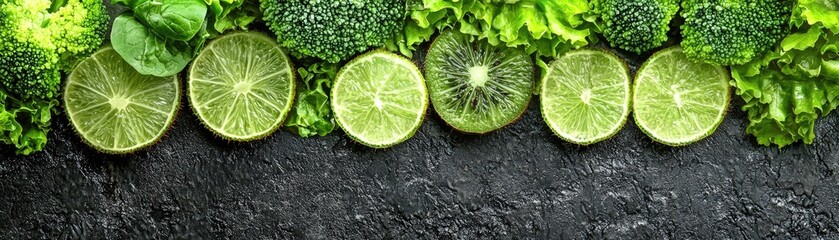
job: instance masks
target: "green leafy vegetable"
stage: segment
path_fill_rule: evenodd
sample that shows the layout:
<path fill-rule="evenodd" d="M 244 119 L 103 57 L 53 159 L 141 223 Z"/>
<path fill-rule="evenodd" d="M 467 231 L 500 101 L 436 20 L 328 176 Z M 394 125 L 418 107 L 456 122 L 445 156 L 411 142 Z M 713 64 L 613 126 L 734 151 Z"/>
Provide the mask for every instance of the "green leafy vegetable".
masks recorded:
<path fill-rule="evenodd" d="M 45 146 L 47 142 L 47 134 L 50 129 L 52 112 L 54 112 L 54 107 L 58 105 L 58 101 L 55 99 L 48 100 L 32 99 L 28 101 L 21 101 L 13 98 L 0 89 L 0 143 L 14 145 L 17 149 L 17 154 L 27 155 L 42 150 Z"/>
<path fill-rule="evenodd" d="M 169 1 L 151 0 L 115 0 L 114 3 L 129 7 L 131 11 L 123 14 L 115 20 L 111 35 L 114 49 L 133 67 L 142 74 L 164 77 L 173 75 L 181 72 L 196 54 L 202 49 L 204 44 L 208 39 L 213 38 L 226 31 L 236 29 L 246 29 L 259 15 L 257 0 L 173 0 Z"/>
<path fill-rule="evenodd" d="M 202 0 L 169 0 L 165 1 L 151 0 L 140 0 L 133 2 L 132 8 L 137 19 L 142 22 L 157 33 L 176 40 L 185 41 L 192 39 L 199 31 L 207 13 L 207 4 Z"/>
<path fill-rule="evenodd" d="M 284 126 L 302 137 L 310 137 L 316 135 L 324 136 L 333 131 L 335 126 L 335 123 L 329 103 L 329 98 L 328 94 L 340 65 L 325 62 L 311 64 L 307 67 L 302 67 L 298 68 L 298 73 L 302 82 L 297 89 L 297 98 L 289 117 Z"/>
<path fill-rule="evenodd" d="M 793 32 L 782 40 L 771 52 L 746 64 L 732 67 L 733 85 L 737 87 L 737 92 L 746 102 L 742 109 L 748 113 L 750 121 L 747 132 L 755 136 L 759 144 L 766 145 L 774 144 L 781 147 L 800 141 L 809 144 L 815 139 L 815 120 L 828 114 L 839 106 L 839 67 L 839 23 L 839 3 L 822 0 L 801 0 L 793 10 L 790 26 Z"/>
<path fill-rule="evenodd" d="M 222 33 L 228 30 L 240 28 L 245 29 L 253 22 L 261 18 L 261 11 L 259 8 L 259 2 L 255 0 L 206 0 L 213 17 L 213 29 L 215 33 Z"/>
<path fill-rule="evenodd" d="M 112 44 L 115 50 L 122 56 L 137 56 L 124 59 L 140 73 L 145 75 L 166 76 L 171 76 L 177 74 L 186 67 L 191 60 L 193 55 L 193 49 L 191 45 L 186 42 L 166 38 L 152 31 L 137 20 L 131 14 L 122 14 L 114 20 L 113 30 L 111 34 Z"/>
<path fill-rule="evenodd" d="M 546 1 L 538 0 L 416 0 L 409 3 L 409 17 L 403 30 L 389 41 L 387 45 L 390 50 L 398 51 L 407 56 L 411 56 L 419 44 L 429 40 L 435 31 L 450 28 L 486 40 L 494 46 L 502 44 L 511 47 L 520 47 L 536 55 L 537 64 L 544 70 L 547 66 L 542 57 L 554 57 L 561 53 L 585 46 L 597 40 L 594 33 L 599 31 L 593 23 L 597 17 L 588 15 L 590 8 L 587 0 Z"/>

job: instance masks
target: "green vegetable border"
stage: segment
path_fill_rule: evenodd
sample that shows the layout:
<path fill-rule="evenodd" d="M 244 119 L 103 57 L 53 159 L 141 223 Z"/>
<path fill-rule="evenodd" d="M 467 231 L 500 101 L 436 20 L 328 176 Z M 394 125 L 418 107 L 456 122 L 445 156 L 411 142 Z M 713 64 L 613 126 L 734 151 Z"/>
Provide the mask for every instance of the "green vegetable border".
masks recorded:
<path fill-rule="evenodd" d="M 633 7 L 619 8 L 621 0 L 406 0 L 404 28 L 379 47 L 411 57 L 422 44 L 429 41 L 442 30 L 450 29 L 487 41 L 492 45 L 519 48 L 532 56 L 540 72 L 544 73 L 549 61 L 569 51 L 598 43 L 608 33 L 611 46 L 627 49 L 643 56 L 663 45 L 665 32 L 670 41 L 682 39 L 678 31 L 706 31 L 680 43 L 694 60 L 715 63 L 731 64 L 732 85 L 745 103 L 741 109 L 747 113 L 750 122 L 746 132 L 754 136 L 760 145 L 784 147 L 797 142 L 809 144 L 815 141 L 815 122 L 835 110 L 839 104 L 839 3 L 832 0 L 743 0 L 737 4 L 721 0 L 684 0 L 672 21 L 675 7 L 666 0 L 648 0 L 648 4 L 662 4 L 657 13 L 635 19 L 615 18 L 623 11 L 639 11 Z M 48 78 L 67 72 L 77 60 L 92 52 L 91 46 L 104 45 L 104 28 L 93 21 L 105 11 L 99 2 L 88 0 L 35 0 L 24 6 L 40 8 L 23 10 L 25 0 L 10 0 L 0 3 L 0 39 L 10 44 L 0 43 L 0 62 L 36 61 L 21 52 L 24 44 L 33 44 L 47 55 L 42 60 L 51 62 L 37 68 L 4 68 L 0 91 L 0 142 L 15 146 L 17 153 L 26 155 L 43 150 L 58 101 L 58 94 L 31 95 L 19 84 L 21 76 L 34 76 L 27 84 L 57 91 L 55 79 Z M 139 72 L 146 75 L 169 76 L 181 73 L 207 41 L 227 32 L 257 29 L 264 24 L 259 0 L 113 0 L 113 4 L 124 6 L 127 10 L 116 18 L 110 33 L 111 44 L 124 59 Z M 299 79 L 298 98 L 284 126 L 302 137 L 325 136 L 336 128 L 329 104 L 329 89 L 337 72 L 345 61 L 335 63 L 299 56 L 296 62 Z M 741 25 L 717 26 L 730 19 L 754 22 L 781 32 L 772 47 L 733 44 L 734 48 L 718 49 L 719 36 L 735 39 L 760 39 L 759 44 L 772 44 L 775 35 L 755 35 Z M 711 18 L 700 18 L 694 11 L 717 11 Z M 51 37 L 43 33 L 44 29 L 61 32 L 63 37 Z M 781 15 L 761 15 L 758 9 L 771 9 Z M 20 27 L 23 22 L 43 21 L 32 28 Z M 652 34 L 650 38 L 633 38 L 630 34 Z M 84 29 L 75 29 L 78 20 L 91 21 L 81 24 Z M 751 57 L 745 64 L 736 57 Z M 362 38 L 369 35 L 360 33 L 353 37 Z M 789 18 L 783 15 L 785 9 L 791 13 Z"/>

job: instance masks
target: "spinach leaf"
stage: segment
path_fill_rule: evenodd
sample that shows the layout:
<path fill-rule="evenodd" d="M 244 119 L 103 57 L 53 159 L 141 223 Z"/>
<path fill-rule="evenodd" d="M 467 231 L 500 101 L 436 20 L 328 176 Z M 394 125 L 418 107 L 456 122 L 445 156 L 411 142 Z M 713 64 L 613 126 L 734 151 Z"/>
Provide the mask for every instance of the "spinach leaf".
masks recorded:
<path fill-rule="evenodd" d="M 114 49 L 132 66 L 140 73 L 146 75 L 151 75 L 163 77 L 175 75 L 185 68 L 187 64 L 191 61 L 193 54 L 193 47 L 186 42 L 168 39 L 154 33 L 130 14 L 122 14 L 114 20 L 113 28 L 111 34 L 111 39 Z"/>
<path fill-rule="evenodd" d="M 187 41 L 193 38 L 199 32 L 207 14 L 207 4 L 202 0 L 168 0 L 164 1 L 158 0 L 139 0 L 130 4 L 136 18 L 147 25 L 156 33 L 176 40 Z"/>

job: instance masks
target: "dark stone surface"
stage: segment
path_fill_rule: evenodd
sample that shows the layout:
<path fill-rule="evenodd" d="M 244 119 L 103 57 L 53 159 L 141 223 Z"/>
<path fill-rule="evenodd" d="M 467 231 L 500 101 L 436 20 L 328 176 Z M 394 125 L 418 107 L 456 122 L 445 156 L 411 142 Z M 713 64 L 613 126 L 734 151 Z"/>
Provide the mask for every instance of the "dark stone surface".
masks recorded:
<path fill-rule="evenodd" d="M 439 238 L 509 237 L 560 238 L 692 238 L 837 237 L 837 162 L 839 158 L 836 114 L 819 122 L 818 142 L 811 146 L 797 145 L 781 150 L 759 146 L 742 132 L 746 124 L 744 113 L 734 109 L 716 134 L 699 143 L 678 149 L 653 143 L 630 122 L 615 138 L 586 148 L 563 142 L 553 135 L 542 121 L 535 101 L 521 121 L 495 133 L 479 136 L 456 134 L 432 113 L 414 138 L 389 150 L 373 150 L 354 143 L 339 131 L 323 138 L 302 139 L 283 130 L 265 140 L 247 144 L 227 143 L 204 129 L 190 111 L 182 111 L 174 127 L 160 144 L 138 154 L 126 156 L 102 156 L 86 146 L 73 132 L 64 117 L 58 117 L 47 151 L 28 157 L 15 157 L 5 148 L 0 157 L 0 230 L 6 238 L 49 238 L 208 237 L 261 236 L 271 238 Z"/>
<path fill-rule="evenodd" d="M 797 144 L 782 150 L 758 146 L 744 131 L 747 121 L 737 99 L 720 129 L 706 140 L 686 147 L 672 148 L 653 143 L 631 121 L 612 139 L 586 148 L 560 141 L 543 123 L 536 99 L 520 121 L 495 133 L 479 136 L 455 133 L 431 111 L 416 137 L 388 150 L 373 150 L 354 143 L 339 130 L 327 137 L 302 139 L 284 130 L 264 140 L 245 144 L 224 142 L 203 128 L 191 111 L 182 111 L 174 126 L 160 144 L 131 156 L 107 156 L 98 154 L 76 137 L 63 114 L 58 116 L 46 151 L 29 157 L 15 157 L 9 148 L 0 148 L 0 231 L 3 239 L 48 238 L 122 239 L 127 238 L 335 238 L 599 238 L 838 238 L 839 180 L 834 173 L 839 165 L 839 118 L 835 113 L 818 122 L 817 143 L 809 146 Z"/>

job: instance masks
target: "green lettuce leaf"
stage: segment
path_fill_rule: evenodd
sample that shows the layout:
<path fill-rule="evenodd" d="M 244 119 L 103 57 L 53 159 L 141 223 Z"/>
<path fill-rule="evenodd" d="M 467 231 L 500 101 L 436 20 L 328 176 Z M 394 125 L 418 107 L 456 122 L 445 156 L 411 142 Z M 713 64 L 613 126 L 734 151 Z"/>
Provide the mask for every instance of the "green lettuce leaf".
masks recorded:
<path fill-rule="evenodd" d="M 837 53 L 839 46 L 836 27 L 839 27 L 839 4 L 816 0 L 801 0 L 795 9 L 791 21 L 792 33 L 785 37 L 773 51 L 744 65 L 732 66 L 732 85 L 737 88 L 736 93 L 746 102 L 742 109 L 747 112 L 750 122 L 746 132 L 756 137 L 759 144 L 768 146 L 773 144 L 782 147 L 799 141 L 809 144 L 813 143 L 815 136 L 815 123 L 817 119 L 830 113 L 839 106 L 839 57 Z"/>
<path fill-rule="evenodd" d="M 766 70 L 757 75 L 747 77 L 742 69 L 736 69 L 744 66 L 739 66 L 732 69 L 734 79 L 733 84 L 737 88 L 737 92 L 746 102 L 742 109 L 747 112 L 750 122 L 746 132 L 755 136 L 759 144 L 768 145 L 774 144 L 783 147 L 798 141 L 802 141 L 808 144 L 812 143 L 815 137 L 814 127 L 816 119 L 829 113 L 839 105 L 839 80 L 825 78 L 809 79 L 811 78 L 797 79 L 791 76 L 782 74 L 779 70 Z"/>
<path fill-rule="evenodd" d="M 51 119 L 55 107 L 58 103 L 56 99 L 46 100 L 37 100 L 21 101 L 13 98 L 0 89 L 0 143 L 8 144 L 15 146 L 17 154 L 28 155 L 43 150 L 47 142 L 47 135 L 50 129 Z"/>
<path fill-rule="evenodd" d="M 806 23 L 815 26 L 819 25 L 834 33 L 839 33 L 839 2 L 832 0 L 799 0 L 791 20 L 792 24 L 799 27 Z"/>
<path fill-rule="evenodd" d="M 338 65 L 326 62 L 321 62 L 298 68 L 298 72 L 301 81 L 297 90 L 296 101 L 284 126 L 302 137 L 309 137 L 317 135 L 322 136 L 326 135 L 334 130 L 335 124 L 329 102 L 328 94 L 339 68 Z"/>
<path fill-rule="evenodd" d="M 228 30 L 242 29 L 247 30 L 249 25 L 261 17 L 261 13 L 258 0 L 205 0 L 212 18 L 211 18 L 213 33 L 217 35 Z"/>
<path fill-rule="evenodd" d="M 582 47 L 597 41 L 594 33 L 598 31 L 592 18 L 587 17 L 589 10 L 588 0 L 546 1 L 540 0 L 415 0 L 409 2 L 408 15 L 404 29 L 386 44 L 387 48 L 411 57 L 419 44 L 428 41 L 436 31 L 450 28 L 487 40 L 490 44 L 521 48 L 535 55 L 537 64 L 544 70 L 547 66 L 543 58 L 551 58 L 570 50 Z"/>

